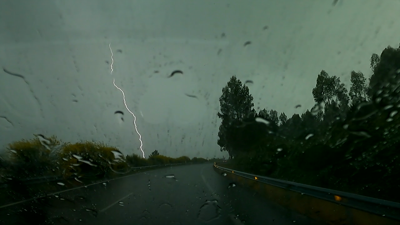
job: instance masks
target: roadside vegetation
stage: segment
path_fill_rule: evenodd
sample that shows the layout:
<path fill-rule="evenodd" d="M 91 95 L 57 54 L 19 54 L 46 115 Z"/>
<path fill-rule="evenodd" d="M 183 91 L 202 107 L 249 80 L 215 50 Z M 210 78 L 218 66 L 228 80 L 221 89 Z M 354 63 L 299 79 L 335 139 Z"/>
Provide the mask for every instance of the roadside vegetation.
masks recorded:
<path fill-rule="evenodd" d="M 205 158 L 191 158 L 184 156 L 176 158 L 160 155 L 156 149 L 148 158 L 143 158 L 137 155 L 133 154 L 125 156 L 116 148 L 102 143 L 88 142 L 66 143 L 61 141 L 55 135 L 45 139 L 42 135 L 35 135 L 33 139 L 25 140 L 25 139 L 8 144 L 7 148 L 0 157 L 0 186 L 2 193 L 0 196 L 0 200 L 9 201 L 14 201 L 29 198 L 65 188 L 70 188 L 75 186 L 84 185 L 120 176 L 124 176 L 145 169 L 150 169 L 156 166 L 179 164 L 209 162 Z"/>
<path fill-rule="evenodd" d="M 400 137 L 399 133 L 400 119 L 400 48 L 394 48 L 389 46 L 383 50 L 381 54 L 372 54 L 370 62 L 372 75 L 368 79 L 360 72 L 353 71 L 349 74 L 351 82 L 349 92 L 338 76 L 332 76 L 323 70 L 317 75 L 316 86 L 309 93 L 314 98 L 315 106 L 301 114 L 287 116 L 284 112 L 280 113 L 273 109 L 263 109 L 258 111 L 254 109 L 253 98 L 249 93 L 248 87 L 235 77 L 231 78 L 226 87 L 223 88 L 220 100 L 220 111 L 218 115 L 221 120 L 218 143 L 222 151 L 226 151 L 231 158 L 225 166 L 252 173 L 322 187 L 350 192 L 363 195 L 400 202 L 400 197 L 397 193 L 400 186 Z M 301 108 L 301 104 L 293 107 Z"/>

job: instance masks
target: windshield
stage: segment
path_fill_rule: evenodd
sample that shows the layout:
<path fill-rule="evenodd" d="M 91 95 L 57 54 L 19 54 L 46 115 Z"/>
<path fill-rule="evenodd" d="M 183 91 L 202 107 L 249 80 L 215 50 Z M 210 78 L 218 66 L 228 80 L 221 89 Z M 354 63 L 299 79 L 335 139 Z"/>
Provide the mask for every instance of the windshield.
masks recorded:
<path fill-rule="evenodd" d="M 339 207 L 344 196 L 325 189 L 361 196 L 390 202 L 394 206 L 400 202 L 397 192 L 400 182 L 399 140 L 398 131 L 400 125 L 398 79 L 400 72 L 400 22 L 397 17 L 400 1 L 373 1 L 319 0 L 241 1 L 237 0 L 203 1 L 172 0 L 168 1 L 123 0 L 113 1 L 52 0 L 38 1 L 0 1 L 0 224 L 300 224 L 325 224 L 337 215 L 321 217 L 323 210 L 335 212 L 325 205 L 310 205 L 315 200 L 305 200 L 306 196 L 325 200 Z M 390 214 L 370 209 L 369 214 L 381 217 Z M 312 194 L 316 190 L 329 194 L 326 198 Z"/>

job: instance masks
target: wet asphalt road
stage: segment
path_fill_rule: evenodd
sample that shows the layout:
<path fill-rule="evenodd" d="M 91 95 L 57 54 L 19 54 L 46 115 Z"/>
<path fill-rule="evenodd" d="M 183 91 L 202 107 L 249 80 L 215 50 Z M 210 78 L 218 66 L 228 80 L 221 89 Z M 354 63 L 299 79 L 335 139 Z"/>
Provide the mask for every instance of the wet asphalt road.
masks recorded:
<path fill-rule="evenodd" d="M 28 202 L 0 209 L 0 224 L 44 224 L 44 220 L 52 224 L 131 224 L 148 225 L 157 224 L 174 225 L 197 224 L 291 224 L 303 224 L 312 225 L 317 223 L 303 216 L 266 201 L 257 194 L 248 189 L 237 186 L 233 187 L 230 180 L 219 173 L 215 172 L 211 163 L 206 164 L 188 165 L 163 168 L 139 173 L 97 184 L 62 192 L 54 196 L 43 198 L 35 202 Z"/>

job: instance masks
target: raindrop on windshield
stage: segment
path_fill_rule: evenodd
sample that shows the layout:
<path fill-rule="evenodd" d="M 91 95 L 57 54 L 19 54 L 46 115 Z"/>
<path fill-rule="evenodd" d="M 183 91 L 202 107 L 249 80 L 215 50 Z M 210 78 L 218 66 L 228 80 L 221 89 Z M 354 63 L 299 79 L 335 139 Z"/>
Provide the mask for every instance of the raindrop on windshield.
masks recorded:
<path fill-rule="evenodd" d="M 86 208 L 86 211 L 90 213 L 94 216 L 97 217 L 98 213 L 98 211 L 96 209 Z"/>
<path fill-rule="evenodd" d="M 200 208 L 196 218 L 202 222 L 209 222 L 213 220 L 220 218 L 221 208 L 218 204 L 218 202 L 217 200 L 213 200 L 209 201 L 207 200 Z"/>
<path fill-rule="evenodd" d="M 73 154 L 73 157 L 79 160 L 83 159 L 82 158 L 82 157 L 75 154 Z"/>
<path fill-rule="evenodd" d="M 393 111 L 390 113 L 390 117 L 391 117 L 395 116 L 398 112 L 399 111 Z"/>
<path fill-rule="evenodd" d="M 236 183 L 232 182 L 230 184 L 229 182 L 228 188 L 232 188 L 236 187 Z"/>
<path fill-rule="evenodd" d="M 166 175 L 165 178 L 172 179 L 176 177 L 172 174 L 170 175 Z"/>
<path fill-rule="evenodd" d="M 307 140 L 313 136 L 315 135 L 313 134 L 308 134 L 305 138 L 305 140 Z"/>
<path fill-rule="evenodd" d="M 256 122 L 263 123 L 267 125 L 271 124 L 270 123 L 270 122 L 262 118 L 258 117 L 255 119 Z"/>

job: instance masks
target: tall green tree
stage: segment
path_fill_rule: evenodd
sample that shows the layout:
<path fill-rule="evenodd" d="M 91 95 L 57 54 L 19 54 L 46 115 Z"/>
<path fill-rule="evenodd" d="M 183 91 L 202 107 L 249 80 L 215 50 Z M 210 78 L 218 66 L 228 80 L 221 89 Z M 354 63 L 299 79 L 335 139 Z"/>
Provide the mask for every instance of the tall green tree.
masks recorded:
<path fill-rule="evenodd" d="M 269 121 L 270 119 L 270 115 L 267 109 L 263 109 L 259 111 L 258 116 L 259 117 L 260 117 L 264 119 Z"/>
<path fill-rule="evenodd" d="M 319 124 L 319 120 L 318 120 L 317 116 L 313 115 L 308 109 L 306 112 L 301 115 L 302 122 L 301 123 L 302 130 L 307 133 L 315 133 Z"/>
<path fill-rule="evenodd" d="M 375 54 L 372 55 L 371 60 L 371 69 L 374 71 L 370 79 L 369 86 L 368 94 L 371 96 L 380 91 L 385 87 L 385 85 L 397 83 L 400 79 L 397 75 L 397 71 L 399 71 L 400 67 L 400 45 L 397 49 L 389 46 L 383 50 L 380 57 Z"/>
<path fill-rule="evenodd" d="M 228 83 L 222 90 L 222 95 L 219 100 L 220 100 L 220 111 L 217 115 L 222 120 L 218 134 L 219 138 L 218 143 L 220 146 L 222 151 L 228 151 L 230 157 L 232 157 L 234 153 L 238 148 L 231 144 L 232 142 L 237 141 L 237 130 L 233 128 L 236 127 L 243 122 L 243 120 L 254 114 L 254 109 L 253 98 L 249 91 L 248 87 L 243 84 L 236 76 L 232 76 Z"/>
<path fill-rule="evenodd" d="M 346 89 L 344 84 L 341 82 L 339 77 L 333 76 L 329 76 L 326 71 L 322 70 L 318 76 L 316 86 L 312 91 L 313 96 L 316 103 L 325 105 L 325 113 L 327 113 L 326 110 L 337 108 L 340 110 L 336 111 L 340 117 L 344 117 L 349 107 L 349 97 L 347 93 L 347 89 Z"/>
<path fill-rule="evenodd" d="M 223 119 L 228 119 L 232 122 L 235 120 L 242 120 L 246 117 L 253 112 L 253 108 L 254 106 L 253 102 L 253 98 L 249 91 L 248 87 L 243 84 L 240 80 L 233 76 L 227 84 L 222 90 L 222 95 L 220 98 L 220 106 L 221 112 L 218 114 L 220 118 L 224 118 L 221 115 L 227 116 Z"/>
<path fill-rule="evenodd" d="M 350 89 L 349 94 L 351 100 L 351 104 L 353 105 L 357 105 L 363 102 L 365 102 L 369 99 L 367 94 L 367 90 L 366 79 L 363 74 L 364 73 L 352 71 L 351 74 L 351 82 L 352 84 Z"/>
<path fill-rule="evenodd" d="M 343 109 L 348 107 L 349 98 L 347 95 L 347 90 L 344 84 L 341 82 L 339 77 L 334 76 L 330 77 L 326 71 L 322 70 L 320 74 L 318 75 L 317 80 L 316 86 L 313 90 L 312 93 L 314 97 L 315 102 L 320 103 L 330 104 L 332 101 L 336 101 Z"/>
<path fill-rule="evenodd" d="M 372 70 L 374 70 L 378 64 L 380 60 L 379 54 L 378 56 L 376 53 L 373 53 L 370 60 L 370 66 Z"/>
<path fill-rule="evenodd" d="M 286 122 L 281 128 L 281 133 L 286 137 L 292 139 L 296 138 L 303 132 L 301 128 L 302 119 L 301 118 L 299 114 L 293 114 L 291 118 L 289 118 Z"/>
<path fill-rule="evenodd" d="M 150 159 L 150 157 L 160 155 L 158 151 L 159 150 L 156 150 L 152 152 L 149 157 Z"/>
<path fill-rule="evenodd" d="M 269 113 L 270 118 L 272 122 L 276 125 L 280 124 L 279 123 L 278 112 L 275 110 L 270 110 Z"/>
<path fill-rule="evenodd" d="M 267 109 L 263 109 L 259 111 L 258 116 L 274 124 L 274 126 L 277 126 L 279 124 L 279 120 L 278 113 L 276 110 L 272 110 L 268 111 Z"/>
<path fill-rule="evenodd" d="M 287 117 L 285 113 L 281 113 L 279 117 L 279 119 L 281 123 L 281 125 L 284 125 L 286 123 L 287 119 Z"/>

